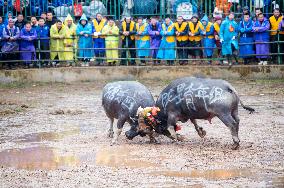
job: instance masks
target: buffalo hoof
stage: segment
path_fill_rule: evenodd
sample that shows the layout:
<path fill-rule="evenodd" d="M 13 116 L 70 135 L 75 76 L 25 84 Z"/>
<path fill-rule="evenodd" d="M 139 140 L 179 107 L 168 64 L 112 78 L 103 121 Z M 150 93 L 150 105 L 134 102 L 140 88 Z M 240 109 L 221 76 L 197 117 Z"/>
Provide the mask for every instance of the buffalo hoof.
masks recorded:
<path fill-rule="evenodd" d="M 202 138 L 204 138 L 206 135 L 206 131 L 202 129 L 201 128 L 198 132 L 198 135 Z"/>
<path fill-rule="evenodd" d="M 182 142 L 186 141 L 186 140 L 185 136 L 178 134 L 177 135 L 177 141 Z"/>
<path fill-rule="evenodd" d="M 114 134 L 114 132 L 113 131 L 109 131 L 107 135 L 109 138 L 113 138 Z"/>
<path fill-rule="evenodd" d="M 232 146 L 232 150 L 238 150 L 240 146 L 239 143 L 234 143 Z"/>
<path fill-rule="evenodd" d="M 149 143 L 150 144 L 160 144 L 160 140 L 159 142 L 158 140 L 154 138 L 150 138 Z"/>

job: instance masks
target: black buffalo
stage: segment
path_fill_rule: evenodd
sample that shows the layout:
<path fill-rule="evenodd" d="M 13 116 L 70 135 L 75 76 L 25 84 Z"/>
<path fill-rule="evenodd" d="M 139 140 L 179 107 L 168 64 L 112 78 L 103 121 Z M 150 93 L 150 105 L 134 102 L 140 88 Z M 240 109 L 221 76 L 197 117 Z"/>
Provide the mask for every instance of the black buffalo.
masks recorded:
<path fill-rule="evenodd" d="M 155 127 L 151 127 L 158 133 L 163 134 L 175 140 L 179 138 L 175 131 L 177 121 L 186 122 L 189 120 L 194 124 L 196 130 L 200 137 L 204 137 L 206 133 L 202 128 L 197 125 L 196 119 L 204 119 L 210 121 L 212 118 L 217 117 L 229 128 L 234 142 L 233 149 L 238 149 L 240 141 L 238 135 L 239 127 L 238 106 L 239 102 L 243 108 L 252 112 L 255 110 L 244 105 L 240 99 L 234 87 L 226 81 L 218 79 L 188 77 L 181 78 L 174 81 L 163 90 L 156 102 L 156 106 L 162 110 L 158 114 L 157 118 L 160 123 Z M 140 127 L 138 131 L 143 132 Z"/>
<path fill-rule="evenodd" d="M 137 109 L 141 106 L 141 107 L 154 106 L 155 102 L 150 92 L 145 86 L 138 82 L 134 81 L 119 81 L 117 82 L 109 83 L 104 87 L 102 97 L 102 105 L 104 109 L 106 114 L 110 121 L 110 127 L 108 132 L 108 136 L 112 138 L 114 133 L 113 130 L 113 125 L 114 119 L 118 119 L 117 124 L 117 131 L 111 144 L 117 143 L 118 138 L 122 131 L 123 126 L 127 121 L 131 125 L 131 129 L 125 133 L 128 139 L 131 139 L 138 135 L 140 135 L 138 131 L 132 131 L 137 130 L 138 126 L 138 122 L 133 120 L 137 113 Z M 151 135 L 150 137 L 151 141 L 154 139 Z M 145 136 L 145 134 L 140 134 L 142 136 Z"/>

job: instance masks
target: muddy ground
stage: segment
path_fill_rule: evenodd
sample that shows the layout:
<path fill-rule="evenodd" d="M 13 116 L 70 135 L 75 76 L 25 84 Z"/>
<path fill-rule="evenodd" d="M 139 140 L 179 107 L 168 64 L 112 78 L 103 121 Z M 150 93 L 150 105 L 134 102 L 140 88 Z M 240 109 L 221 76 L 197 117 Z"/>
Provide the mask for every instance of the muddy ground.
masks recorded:
<path fill-rule="evenodd" d="M 232 139 L 229 130 L 215 117 L 210 125 L 207 121 L 198 121 L 208 133 L 203 140 L 198 136 L 192 124 L 183 124 L 180 133 L 186 136 L 187 140 L 183 142 L 175 143 L 164 137 L 159 137 L 161 144 L 149 144 L 147 138 L 137 137 L 131 141 L 126 139 L 123 133 L 119 140 L 120 145 L 110 146 L 110 140 L 107 136 L 108 121 L 101 106 L 101 93 L 104 83 L 96 83 L 92 82 L 68 84 L 23 84 L 1 85 L 0 98 L 0 187 L 7 187 L 198 187 L 284 187 L 284 83 L 282 79 L 277 81 L 236 81 L 232 82 L 240 94 L 243 101 L 256 109 L 256 113 L 251 114 L 240 108 L 240 116 L 241 120 L 239 134 L 241 141 L 241 148 L 236 151 L 231 150 Z M 168 82 L 160 82 L 156 83 L 146 82 L 145 85 L 149 87 L 153 95 L 157 95 Z M 125 125 L 124 131 L 129 130 L 129 125 Z"/>

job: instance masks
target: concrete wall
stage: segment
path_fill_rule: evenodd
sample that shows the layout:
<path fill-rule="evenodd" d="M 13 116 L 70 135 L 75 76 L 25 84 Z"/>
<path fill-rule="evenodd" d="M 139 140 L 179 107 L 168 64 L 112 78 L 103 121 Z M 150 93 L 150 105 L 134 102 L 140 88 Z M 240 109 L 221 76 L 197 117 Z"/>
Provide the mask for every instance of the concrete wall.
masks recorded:
<path fill-rule="evenodd" d="M 231 69 L 227 66 L 170 66 L 172 67 L 164 66 L 128 67 L 88 67 L 80 68 L 82 67 L 68 68 L 32 69 L 8 70 L 0 70 L 0 82 L 4 83 L 16 81 L 33 82 L 64 82 L 87 81 L 110 80 L 137 80 L 141 79 L 152 80 L 170 80 L 181 77 L 201 75 L 212 78 L 231 79 L 284 79 L 284 65 L 260 66 L 252 65 L 250 66 L 233 66 Z"/>

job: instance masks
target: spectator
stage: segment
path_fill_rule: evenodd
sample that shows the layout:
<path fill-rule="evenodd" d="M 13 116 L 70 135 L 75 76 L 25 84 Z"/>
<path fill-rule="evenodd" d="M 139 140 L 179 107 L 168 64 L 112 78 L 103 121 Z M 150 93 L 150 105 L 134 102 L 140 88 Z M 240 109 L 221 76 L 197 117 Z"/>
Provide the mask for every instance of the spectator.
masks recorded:
<path fill-rule="evenodd" d="M 13 5 L 13 1 L 11 0 L 1 0 L 0 3 L 0 15 L 3 16 L 8 12 L 12 12 L 14 8 Z M 7 23 L 8 25 L 8 20 Z"/>
<path fill-rule="evenodd" d="M 175 32 L 177 43 L 177 55 L 179 60 L 179 64 L 182 65 L 187 64 L 188 52 L 187 45 L 188 47 L 188 35 L 189 27 L 187 23 L 183 18 L 182 16 L 178 16 L 177 19 L 176 23 L 174 24 L 175 28 Z"/>
<path fill-rule="evenodd" d="M 159 49 L 157 56 L 160 59 L 164 59 L 166 60 L 168 65 L 174 65 L 175 54 L 175 30 L 174 25 L 170 18 L 166 18 L 164 23 L 162 25 L 161 35 L 163 36 Z"/>
<path fill-rule="evenodd" d="M 279 37 L 280 39 L 279 40 L 283 42 L 281 43 L 280 44 L 280 52 L 283 53 L 284 53 L 284 42 L 283 44 L 284 40 L 284 15 L 282 19 L 282 20 L 279 24 L 279 28 L 278 26 L 279 32 Z M 280 59 L 280 63 L 281 61 L 283 65 L 284 54 L 282 54 Z"/>
<path fill-rule="evenodd" d="M 31 19 L 31 23 L 32 29 L 36 29 L 38 26 L 38 22 L 36 17 L 34 16 L 32 16 Z"/>
<path fill-rule="evenodd" d="M 111 18 L 110 18 L 106 26 L 105 25 L 102 31 L 102 35 L 104 35 L 107 37 L 105 38 L 106 54 L 107 62 L 109 66 L 114 65 L 118 62 L 118 55 L 119 37 L 117 36 L 119 33 L 119 29 L 115 24 L 114 20 Z"/>
<path fill-rule="evenodd" d="M 221 57 L 221 49 L 222 47 L 220 41 L 220 28 L 222 21 L 222 17 L 220 16 L 216 16 L 215 18 L 215 22 L 213 26 L 214 26 L 214 35 L 216 46 L 218 49 L 217 51 L 219 52 L 217 53 L 219 58 Z M 219 65 L 223 64 L 223 61 L 221 61 L 218 63 Z"/>
<path fill-rule="evenodd" d="M 14 68 L 14 61 L 19 59 L 18 58 L 19 45 L 18 40 L 20 35 L 20 31 L 19 28 L 15 27 L 14 22 L 11 18 L 10 20 L 9 18 L 8 25 L 4 27 L 3 34 L 4 43 L 1 50 L 3 54 L 2 55 L 4 56 L 3 60 L 11 60 L 8 64 L 9 69 Z"/>
<path fill-rule="evenodd" d="M 77 44 L 76 35 L 76 27 L 78 27 L 74 24 L 73 19 L 70 14 L 68 14 L 64 22 L 65 27 L 66 31 L 66 34 L 67 38 L 65 40 L 65 60 L 70 61 L 74 61 L 74 54 L 77 54 L 72 51 L 77 48 L 76 42 Z"/>
<path fill-rule="evenodd" d="M 122 40 L 122 48 L 123 48 L 121 57 L 122 59 L 120 65 L 125 65 L 129 64 L 125 62 L 127 62 L 126 56 L 127 52 L 127 49 L 131 48 L 135 48 L 135 36 L 134 36 L 136 33 L 135 22 L 131 20 L 131 17 L 126 17 L 122 23 L 120 29 L 120 33 Z M 137 64 L 136 63 L 134 58 L 136 58 L 136 54 L 135 49 L 131 49 L 129 50 L 131 58 L 130 64 L 133 65 Z"/>
<path fill-rule="evenodd" d="M 252 59 L 250 58 L 252 57 L 247 55 L 255 54 L 254 47 L 254 42 L 252 30 L 253 23 L 251 19 L 249 14 L 245 14 L 239 24 L 240 36 L 240 58 L 241 56 L 244 60 L 244 63 L 245 65 L 249 64 L 249 60 Z M 241 44 L 243 43 L 252 43 L 250 44 Z"/>
<path fill-rule="evenodd" d="M 57 19 L 56 24 L 52 25 L 50 31 L 50 47 L 51 51 L 50 56 L 51 56 L 51 60 L 58 60 L 59 58 L 59 61 L 65 60 L 64 47 L 64 38 L 66 38 L 66 30 L 64 26 L 60 20 L 58 20 Z M 53 61 L 53 66 L 57 66 L 59 65 L 58 61 Z"/>
<path fill-rule="evenodd" d="M 89 66 L 89 62 L 90 60 L 93 56 L 93 50 L 90 48 L 93 48 L 92 39 L 92 27 L 90 23 L 89 25 L 87 18 L 85 14 L 83 14 L 80 19 L 76 29 L 76 34 L 78 35 L 79 39 L 78 38 L 78 43 L 79 59 L 83 61 L 82 66 Z"/>
<path fill-rule="evenodd" d="M 0 59 L 2 59 L 2 55 L 1 50 L 3 43 L 3 30 L 5 27 L 5 25 L 4 25 L 2 17 L 0 17 Z"/>
<path fill-rule="evenodd" d="M 44 19 L 45 22 L 47 18 L 47 14 L 44 12 L 42 12 L 40 18 Z"/>
<path fill-rule="evenodd" d="M 21 40 L 20 45 L 21 56 L 21 60 L 23 60 L 26 68 L 27 68 L 33 64 L 32 60 L 36 60 L 35 48 L 34 44 L 34 40 L 36 40 L 37 36 L 36 30 L 34 29 L 32 29 L 31 23 L 27 22 L 25 26 L 21 31 L 20 36 Z"/>
<path fill-rule="evenodd" d="M 42 18 L 40 18 L 38 22 L 38 27 L 36 28 L 38 39 L 39 37 L 39 43 L 38 47 L 39 51 L 38 54 L 38 58 L 39 60 L 43 60 L 43 66 L 45 66 L 47 67 L 49 63 L 48 61 L 50 58 L 50 54 L 49 50 L 50 45 L 49 43 L 50 31 L 49 27 L 45 25 L 45 20 Z"/>
<path fill-rule="evenodd" d="M 15 23 L 15 26 L 19 28 L 20 30 L 21 31 L 24 27 L 26 23 L 26 20 L 25 22 L 23 14 L 18 14 L 17 17 L 17 19 Z"/>
<path fill-rule="evenodd" d="M 104 19 L 100 13 L 98 13 L 97 12 L 96 17 L 93 21 L 93 25 L 94 41 L 94 46 L 95 50 L 94 50 L 96 58 L 96 65 L 100 65 L 103 64 L 103 59 L 101 59 L 105 57 L 105 36 L 103 36 L 101 35 L 103 27 L 106 25 L 107 21 L 108 20 Z"/>
<path fill-rule="evenodd" d="M 158 51 L 161 41 L 161 37 L 160 33 L 162 28 L 161 29 L 161 25 L 157 20 L 157 19 L 153 17 L 151 20 L 150 24 L 149 24 L 147 29 L 151 39 L 150 43 L 150 47 L 152 51 L 151 55 L 153 59 L 154 63 L 154 65 L 160 64 L 160 60 L 156 60 Z"/>
<path fill-rule="evenodd" d="M 190 49 L 189 51 L 192 56 L 193 59 L 200 58 L 202 57 L 202 50 L 198 48 L 202 48 L 201 47 L 201 44 L 202 34 L 204 30 L 204 28 L 199 20 L 198 16 L 193 16 L 191 20 L 193 21 L 189 22 L 189 46 L 193 48 L 197 48 L 198 49 Z"/>
<path fill-rule="evenodd" d="M 136 39 L 137 55 L 140 59 L 141 61 L 141 65 L 146 65 L 145 57 L 149 57 L 150 55 L 150 38 L 148 35 L 147 30 L 148 24 L 145 22 L 143 22 L 143 18 L 141 17 L 139 17 L 136 24 L 136 28 L 137 34 Z"/>
<path fill-rule="evenodd" d="M 231 58 L 233 56 L 237 64 L 238 62 L 237 56 L 238 44 L 237 38 L 238 36 L 238 26 L 236 22 L 234 20 L 234 13 L 232 12 L 230 12 L 229 16 L 223 22 L 221 25 L 220 30 L 220 41 L 222 44 L 222 54 L 227 57 L 227 60 L 230 65 L 232 65 Z"/>
<path fill-rule="evenodd" d="M 272 41 L 278 41 L 277 31 L 280 23 L 281 22 L 283 17 L 282 17 L 279 9 L 277 7 L 273 12 L 273 17 L 272 15 L 269 19 L 270 25 L 271 26 L 270 30 L 273 30 L 270 33 L 270 40 L 272 43 L 270 44 L 270 48 L 272 53 L 275 53 L 275 55 L 272 55 L 272 62 L 275 63 L 276 63 L 277 59 L 278 47 L 278 43 Z"/>
<path fill-rule="evenodd" d="M 4 24 L 6 26 L 7 26 L 10 19 L 12 19 L 14 21 L 13 17 L 13 13 L 10 11 L 8 12 L 7 12 L 5 17 Z"/>
<path fill-rule="evenodd" d="M 268 31 L 270 27 L 270 22 L 269 24 L 268 18 L 267 20 L 261 12 L 258 16 L 258 20 L 255 22 L 254 22 L 252 30 L 254 33 L 254 39 L 256 43 L 256 52 L 257 56 L 256 56 L 259 60 L 259 65 L 267 65 L 267 60 L 269 56 L 269 44 L 266 42 L 269 42 L 269 33 Z"/>
<path fill-rule="evenodd" d="M 260 13 L 262 13 L 262 12 L 260 8 L 256 8 L 255 11 L 255 13 L 253 17 L 253 21 L 257 21 L 257 18 Z"/>
<path fill-rule="evenodd" d="M 47 12 L 46 20 L 45 24 L 50 28 L 56 23 L 57 19 L 54 18 L 52 12 Z"/>
<path fill-rule="evenodd" d="M 204 54 L 206 57 L 211 59 L 213 55 L 214 45 L 215 47 L 214 31 L 214 27 L 212 23 L 210 22 L 209 21 L 208 17 L 205 15 L 202 19 L 201 21 L 204 29 L 203 36 L 204 36 L 203 41 L 203 45 L 205 49 L 204 50 Z M 208 64 L 212 64 L 212 61 L 210 60 L 209 59 Z"/>

